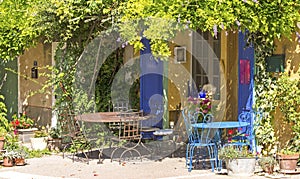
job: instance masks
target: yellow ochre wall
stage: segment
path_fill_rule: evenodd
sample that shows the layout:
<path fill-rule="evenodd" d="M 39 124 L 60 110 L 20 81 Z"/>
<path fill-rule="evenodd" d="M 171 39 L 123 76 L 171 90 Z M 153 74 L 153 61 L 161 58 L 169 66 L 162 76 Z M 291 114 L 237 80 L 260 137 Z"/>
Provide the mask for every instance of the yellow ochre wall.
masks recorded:
<path fill-rule="evenodd" d="M 191 76 L 188 76 L 191 70 L 190 71 L 191 62 L 192 64 L 191 58 L 192 60 L 191 53 L 192 49 L 191 32 L 187 31 L 182 33 L 177 34 L 176 38 L 170 43 L 171 57 L 169 58 L 168 71 L 168 101 L 168 110 L 175 110 L 177 105 L 178 106 L 181 102 L 181 100 L 179 90 L 181 90 L 186 97 L 187 94 L 187 83 L 189 79 L 190 81 Z M 186 63 L 176 64 L 175 65 L 174 56 L 174 47 L 178 47 L 182 46 L 186 47 Z M 177 86 L 173 83 L 176 81 Z"/>
<path fill-rule="evenodd" d="M 51 44 L 38 44 L 36 47 L 26 50 L 24 54 L 20 56 L 18 60 L 19 70 L 19 112 L 23 112 L 26 111 L 28 116 L 29 116 L 35 120 L 41 125 L 50 124 L 51 118 L 52 96 L 52 92 L 49 88 L 44 91 L 38 92 L 44 86 L 47 79 L 43 74 L 51 72 L 44 67 L 47 65 L 52 66 L 51 51 L 52 49 Z M 34 65 L 34 61 L 37 61 L 38 71 L 38 78 L 31 78 L 31 69 Z"/>
<path fill-rule="evenodd" d="M 221 88 L 226 96 L 225 105 L 226 107 L 225 114 L 221 120 L 235 120 L 238 112 L 238 50 L 238 33 L 234 33 L 232 32 L 225 36 L 225 32 L 222 32 L 221 37 L 221 48 L 220 67 L 225 75 L 225 81 L 226 85 Z M 168 76 L 169 74 L 168 93 L 169 106 L 168 110 L 172 112 L 181 101 L 179 95 L 179 90 L 172 81 L 173 76 L 181 76 L 182 71 L 172 67 L 174 64 L 174 46 L 187 46 L 187 62 L 182 64 L 187 71 L 191 74 L 191 69 L 190 69 L 192 61 L 191 60 L 192 58 L 190 53 L 192 48 L 191 45 L 192 44 L 189 32 L 185 32 L 187 33 L 178 34 L 174 40 L 177 44 L 171 42 L 170 47 L 172 54 L 169 60 L 169 67 Z M 191 79 L 185 78 L 181 79 L 186 81 L 183 82 L 183 88 L 187 89 L 186 82 Z M 170 115 L 171 118 L 174 115 Z M 172 121 L 173 119 L 169 119 Z"/>
<path fill-rule="evenodd" d="M 299 78 L 298 73 L 297 75 L 297 70 L 299 70 L 300 56 L 300 46 L 298 42 L 297 41 L 296 35 L 293 35 L 291 40 L 284 38 L 280 40 L 275 40 L 276 49 L 274 53 L 275 54 L 285 54 L 285 71 L 291 70 L 293 75 L 292 74 L 292 78 Z M 274 124 L 275 134 L 278 138 L 279 144 L 282 145 L 278 147 L 280 147 L 284 146 L 287 141 L 292 137 L 292 133 L 291 124 L 287 124 L 284 120 L 284 118 L 282 114 L 278 108 L 275 110 L 274 119 Z"/>
<path fill-rule="evenodd" d="M 191 65 L 192 59 L 191 55 L 192 47 L 192 36 L 190 31 L 186 31 L 177 34 L 177 35 L 173 40 L 169 42 L 171 52 L 171 56 L 168 61 L 168 106 L 170 121 L 178 120 L 178 112 L 176 109 L 182 101 L 182 98 L 186 98 L 187 94 L 187 82 L 192 79 L 191 74 Z M 227 36 L 223 31 L 221 37 L 221 48 L 220 67 L 223 71 L 225 75 L 225 85 L 220 88 L 224 91 L 225 97 L 225 114 L 221 120 L 235 120 L 237 116 L 238 104 L 238 37 L 238 33 L 229 32 Z M 187 51 L 186 62 L 187 63 L 175 64 L 174 59 L 174 46 L 185 46 Z M 137 57 L 139 54 L 132 55 L 134 54 L 133 48 L 129 46 L 125 48 L 124 58 L 124 62 L 131 58 Z M 180 97 L 180 93 L 184 95 Z"/>

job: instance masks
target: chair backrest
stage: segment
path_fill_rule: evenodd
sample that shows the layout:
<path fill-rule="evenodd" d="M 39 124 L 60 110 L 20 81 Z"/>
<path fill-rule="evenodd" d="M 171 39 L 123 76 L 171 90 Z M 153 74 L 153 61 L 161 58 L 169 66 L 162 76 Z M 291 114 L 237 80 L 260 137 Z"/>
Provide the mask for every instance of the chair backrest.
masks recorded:
<path fill-rule="evenodd" d="M 139 140 L 141 139 L 140 128 L 140 118 L 143 114 L 142 110 L 138 112 L 125 112 L 120 113 L 120 117 L 122 126 L 122 132 L 118 135 L 120 135 L 120 139 L 129 140 L 127 141 L 134 140 Z"/>
<path fill-rule="evenodd" d="M 203 128 L 198 128 L 198 129 L 197 133 L 194 133 L 194 136 L 198 138 L 197 141 L 204 144 L 211 143 L 216 135 L 216 130 L 209 128 L 205 128 L 202 124 Z M 195 112 L 193 115 L 194 120 L 192 121 L 196 121 L 200 118 L 202 119 L 201 122 L 207 124 L 214 121 L 214 116 L 211 114 L 205 114 L 201 112 Z"/>
<path fill-rule="evenodd" d="M 206 136 L 206 141 L 207 143 L 212 142 L 219 142 L 220 140 L 220 133 L 219 129 L 213 128 L 211 128 L 207 131 Z M 205 117 L 203 121 L 206 123 L 210 123 L 215 121 L 215 116 L 213 114 L 209 113 L 210 114 L 206 114 Z"/>
<path fill-rule="evenodd" d="M 113 111 L 116 112 L 124 112 L 129 110 L 129 103 L 128 101 L 124 101 L 120 100 L 122 101 L 117 101 L 113 103 Z"/>
<path fill-rule="evenodd" d="M 249 134 L 247 135 L 252 135 L 253 131 L 253 127 L 256 115 L 254 111 L 246 110 L 245 110 L 241 112 L 238 117 L 239 122 L 246 122 L 250 124 L 249 126 L 240 128 L 239 131 L 240 133 Z"/>
<path fill-rule="evenodd" d="M 188 111 L 185 107 L 182 111 L 182 116 L 184 120 L 184 123 L 185 125 L 188 138 L 188 142 L 191 143 L 194 139 L 193 140 L 193 135 L 191 121 L 192 115 L 189 110 Z"/>
<path fill-rule="evenodd" d="M 199 115 L 205 115 L 201 112 L 198 112 L 194 113 L 190 111 L 187 109 L 183 109 L 182 111 L 182 115 L 184 119 L 185 127 L 186 125 L 186 130 L 188 138 L 188 142 L 191 143 L 197 143 L 201 141 L 201 137 L 198 130 L 193 127 L 192 128 L 192 124 L 197 123 L 197 122 Z"/>

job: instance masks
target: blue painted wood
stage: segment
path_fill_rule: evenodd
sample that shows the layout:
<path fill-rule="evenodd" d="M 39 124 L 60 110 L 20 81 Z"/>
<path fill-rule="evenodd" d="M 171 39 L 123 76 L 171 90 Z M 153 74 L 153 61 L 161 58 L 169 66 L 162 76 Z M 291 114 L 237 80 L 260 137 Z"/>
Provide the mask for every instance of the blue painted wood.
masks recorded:
<path fill-rule="evenodd" d="M 245 48 L 246 46 L 245 36 L 244 33 L 240 32 L 239 33 L 239 50 L 238 54 L 239 66 L 238 74 L 239 72 L 239 77 L 240 79 L 240 71 L 241 73 L 240 64 L 240 60 L 249 60 L 250 62 L 250 83 L 248 84 L 241 84 L 241 80 L 239 79 L 238 92 L 238 114 L 240 114 L 244 109 L 251 110 L 252 110 L 253 100 L 254 95 L 253 91 L 254 83 L 254 48 L 252 47 Z"/>
<path fill-rule="evenodd" d="M 149 106 L 149 101 L 151 97 L 158 96 L 162 96 L 163 94 L 163 62 L 160 60 L 155 60 L 152 55 L 151 53 L 150 44 L 148 39 L 143 38 L 142 40 L 141 40 L 145 47 L 144 49 L 140 51 L 140 66 L 141 70 L 140 83 L 140 109 L 143 110 L 145 114 L 156 113 L 156 111 L 153 111 L 153 107 Z M 159 119 L 154 119 L 155 121 L 159 120 L 159 123 L 155 126 L 162 128 L 162 117 Z M 155 102 L 158 103 L 163 104 L 163 98 L 160 98 L 162 102 Z"/>
<path fill-rule="evenodd" d="M 243 112 L 248 111 L 249 111 L 253 112 L 252 105 L 253 107 L 254 95 L 254 65 L 255 61 L 254 56 L 254 49 L 255 48 L 251 47 L 246 48 L 245 34 L 241 32 L 239 32 L 239 56 L 238 61 L 239 59 L 239 65 L 241 60 L 249 60 L 250 64 L 250 82 L 249 84 L 241 83 L 241 81 L 239 78 L 238 92 L 238 115 L 240 116 Z M 251 135 L 251 139 L 250 148 L 252 151 L 256 150 L 256 144 L 255 137 Z M 245 131 L 243 132 L 248 133 L 254 134 L 252 133 L 253 129 L 253 123 L 250 124 L 252 125 L 248 128 L 244 127 L 243 126 L 241 131 Z M 240 78 L 240 71 L 241 73 L 240 65 L 239 67 L 239 76 Z M 255 119 L 253 118 L 249 120 L 253 121 Z M 250 115 L 253 117 L 255 116 Z M 251 131 L 246 131 L 249 130 Z"/>

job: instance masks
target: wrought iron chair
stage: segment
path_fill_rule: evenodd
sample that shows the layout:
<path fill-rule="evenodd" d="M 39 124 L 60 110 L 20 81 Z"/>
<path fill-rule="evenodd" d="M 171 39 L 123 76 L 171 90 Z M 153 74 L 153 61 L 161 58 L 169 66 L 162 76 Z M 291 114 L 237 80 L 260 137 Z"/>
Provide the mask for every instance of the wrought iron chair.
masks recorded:
<path fill-rule="evenodd" d="M 123 112 L 119 114 L 120 116 L 120 124 L 122 125 L 119 129 L 119 136 L 120 146 L 114 149 L 111 154 L 111 161 L 112 161 L 116 153 L 119 153 L 116 151 L 120 151 L 121 153 L 119 157 L 119 163 L 121 163 L 122 158 L 126 158 L 124 157 L 126 153 L 129 153 L 132 158 L 133 158 L 133 151 L 137 154 L 141 161 L 142 161 L 142 155 L 138 148 L 140 145 L 150 152 L 147 148 L 142 142 L 141 139 L 142 137 L 140 133 L 140 119 L 143 115 L 143 111 L 135 112 L 130 111 L 128 112 Z M 123 145 L 122 142 L 126 142 Z"/>
<path fill-rule="evenodd" d="M 186 151 L 186 164 L 188 165 L 188 169 L 189 173 L 193 168 L 193 164 L 194 150 L 198 148 L 197 152 L 196 164 L 199 160 L 198 156 L 201 154 L 201 147 L 203 152 L 206 152 L 207 155 L 211 164 L 212 171 L 214 171 L 215 165 L 217 166 L 217 146 L 214 140 L 214 138 L 215 132 L 207 128 L 202 128 L 200 129 L 192 127 L 192 124 L 197 122 L 199 116 L 203 117 L 203 123 L 208 123 L 212 121 L 214 116 L 210 115 L 205 115 L 201 112 L 190 113 L 186 108 L 182 113 L 184 120 L 188 137 L 188 141 Z M 203 166 L 204 164 L 204 159 L 203 161 Z"/>
<path fill-rule="evenodd" d="M 252 151 L 256 151 L 255 143 L 254 125 L 256 118 L 258 114 L 254 111 L 250 110 L 244 110 L 239 114 L 238 119 L 239 122 L 245 122 L 249 123 L 249 125 L 245 127 L 241 127 L 237 129 L 237 133 L 236 136 L 232 137 L 232 140 L 229 142 L 224 144 L 224 146 L 233 146 L 239 148 L 243 148 L 244 146 L 248 146 L 249 150 Z"/>
<path fill-rule="evenodd" d="M 140 123 L 141 129 L 140 129 L 142 137 L 142 139 L 155 139 L 155 135 L 153 133 L 156 131 L 160 130 L 162 127 L 162 120 L 164 112 L 164 106 L 163 97 L 160 95 L 156 94 L 151 97 L 149 101 L 150 113 L 146 115 L 150 116 L 149 119 L 145 120 L 142 120 Z"/>
<path fill-rule="evenodd" d="M 68 109 L 70 108 L 62 108 L 60 112 L 59 119 L 62 132 L 61 137 L 62 135 L 62 146 L 63 158 L 64 158 L 67 151 L 71 152 L 73 161 L 75 160 L 75 155 L 79 153 L 79 150 L 81 153 L 87 161 L 88 164 L 88 157 L 87 152 L 90 148 L 89 142 L 88 141 L 84 135 L 76 118 L 76 112 L 73 110 Z"/>

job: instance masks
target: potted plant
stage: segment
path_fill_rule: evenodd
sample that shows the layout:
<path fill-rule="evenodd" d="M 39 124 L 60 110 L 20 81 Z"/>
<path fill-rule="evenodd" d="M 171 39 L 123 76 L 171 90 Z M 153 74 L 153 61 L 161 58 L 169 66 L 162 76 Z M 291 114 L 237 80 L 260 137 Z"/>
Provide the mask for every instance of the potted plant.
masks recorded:
<path fill-rule="evenodd" d="M 6 167 L 11 167 L 13 166 L 13 162 L 15 157 L 15 152 L 13 151 L 9 151 L 7 150 L 6 152 L 2 154 L 3 158 L 3 163 L 2 165 Z"/>
<path fill-rule="evenodd" d="M 25 164 L 25 159 L 27 156 L 28 155 L 26 151 L 22 149 L 19 149 L 15 151 L 15 156 L 14 161 L 15 165 L 20 166 L 26 165 Z"/>
<path fill-rule="evenodd" d="M 49 136 L 48 141 L 50 150 L 57 150 L 57 151 L 61 149 L 61 142 L 62 144 L 61 140 L 62 142 L 61 132 L 60 128 L 56 127 L 57 128 L 52 127 L 49 132 Z"/>
<path fill-rule="evenodd" d="M 284 149 L 277 153 L 277 158 L 279 162 L 279 165 L 281 172 L 293 172 L 295 171 L 297 167 L 297 163 L 299 158 L 299 153 L 293 150 L 288 149 Z"/>
<path fill-rule="evenodd" d="M 293 78 L 290 72 L 285 72 L 280 75 L 277 81 L 277 100 L 278 106 L 284 117 L 284 119 L 292 129 L 292 136 L 289 140 L 285 142 L 285 145 L 281 145 L 282 150 L 278 153 L 277 152 L 277 157 L 279 161 L 280 171 L 295 171 L 297 162 L 299 158 L 300 148 L 299 149 L 300 141 L 300 107 L 299 109 L 300 103 L 300 82 L 299 78 Z"/>
<path fill-rule="evenodd" d="M 272 174 L 274 170 L 274 167 L 276 164 L 277 163 L 275 158 L 272 156 L 267 156 L 260 158 L 258 162 L 262 169 L 269 174 Z"/>
<path fill-rule="evenodd" d="M 31 144 L 32 149 L 35 150 L 42 150 L 46 149 L 47 145 L 47 142 L 48 134 L 45 127 L 43 127 L 39 130 L 34 131 L 34 137 L 32 138 L 30 138 Z"/>
<path fill-rule="evenodd" d="M 33 137 L 34 133 L 34 132 L 38 129 L 33 127 L 34 123 L 34 120 L 27 116 L 25 112 L 21 113 L 19 115 L 15 114 L 12 116 L 12 120 L 11 123 L 14 129 L 15 135 L 16 133 L 19 137 L 19 140 L 23 142 L 21 143 L 28 143 L 30 142 L 30 138 Z"/>
<path fill-rule="evenodd" d="M 240 147 L 231 146 L 228 146 L 221 148 L 219 152 L 219 159 L 224 160 L 225 160 L 226 163 L 227 173 L 229 176 L 250 176 L 254 175 L 256 159 L 254 155 L 250 152 L 248 151 L 247 147 L 242 147 L 240 150 Z"/>

